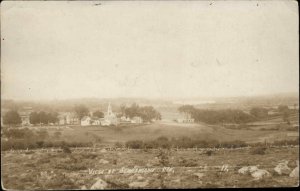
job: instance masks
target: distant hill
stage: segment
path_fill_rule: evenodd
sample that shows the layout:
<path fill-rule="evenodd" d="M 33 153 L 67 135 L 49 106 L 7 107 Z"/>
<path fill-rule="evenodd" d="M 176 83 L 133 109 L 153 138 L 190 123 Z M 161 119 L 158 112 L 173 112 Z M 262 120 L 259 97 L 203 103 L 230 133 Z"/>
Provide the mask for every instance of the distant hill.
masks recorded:
<path fill-rule="evenodd" d="M 54 100 L 32 101 L 1 100 L 1 108 L 6 109 L 19 109 L 23 107 L 31 107 L 35 110 L 49 110 L 68 111 L 72 111 L 75 105 L 83 104 L 93 110 L 97 109 L 105 111 L 109 102 L 111 103 L 113 110 L 118 111 L 121 104 L 131 105 L 132 103 L 136 103 L 142 106 L 147 105 L 151 105 L 156 108 L 172 108 L 173 111 L 181 105 L 185 104 L 189 104 L 194 105 L 201 108 L 211 108 L 215 109 L 230 108 L 247 108 L 257 106 L 271 106 L 286 105 L 293 106 L 294 104 L 299 105 L 299 93 L 281 93 L 283 94 L 265 95 L 261 96 L 229 97 L 221 97 L 205 98 L 201 97 L 197 98 L 174 99 L 144 98 L 128 98 L 124 97 L 118 98 L 84 98 L 76 99 Z"/>

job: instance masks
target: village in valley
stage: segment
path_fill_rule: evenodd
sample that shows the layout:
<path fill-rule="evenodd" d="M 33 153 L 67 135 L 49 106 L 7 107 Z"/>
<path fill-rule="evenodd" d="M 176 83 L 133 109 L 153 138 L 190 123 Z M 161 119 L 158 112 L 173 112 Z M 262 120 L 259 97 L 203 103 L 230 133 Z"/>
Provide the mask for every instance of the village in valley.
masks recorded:
<path fill-rule="evenodd" d="M 267 1 L 12 1 L 1 1 L 1 187 L 5 190 L 119 190 L 146 189 L 258 188 L 299 187 L 299 11 L 297 2 L 283 0 Z"/>
<path fill-rule="evenodd" d="M 66 112 L 62 112 L 62 104 L 49 103 L 21 102 L 4 99 L 1 120 L 1 147 L 3 160 L 5 164 L 3 177 L 9 187 L 22 189 L 65 188 L 93 189 L 144 188 L 182 188 L 187 186 L 191 188 L 227 187 L 237 186 L 250 187 L 294 185 L 297 181 L 298 150 L 299 140 L 299 110 L 297 96 L 293 94 L 276 97 L 252 97 L 245 99 L 228 99 L 211 102 L 193 102 L 194 106 L 188 101 L 181 102 L 175 101 L 164 102 L 152 100 L 147 100 L 123 104 L 122 100 L 98 101 L 88 104 L 89 101 L 81 102 L 64 106 Z M 8 173 L 16 164 L 19 168 L 12 176 Z M 163 174 L 167 175 L 164 180 L 156 181 Z M 228 183 L 234 176 L 239 182 Z M 218 177 L 220 181 L 213 184 L 212 179 Z M 65 182 L 60 181 L 62 176 L 68 177 Z M 38 176 L 36 180 L 27 177 Z M 22 157 L 23 163 L 18 162 Z M 250 100 L 255 100 L 252 104 Z M 252 157 L 251 161 L 247 157 Z M 94 179 L 90 176 L 99 178 Z"/>

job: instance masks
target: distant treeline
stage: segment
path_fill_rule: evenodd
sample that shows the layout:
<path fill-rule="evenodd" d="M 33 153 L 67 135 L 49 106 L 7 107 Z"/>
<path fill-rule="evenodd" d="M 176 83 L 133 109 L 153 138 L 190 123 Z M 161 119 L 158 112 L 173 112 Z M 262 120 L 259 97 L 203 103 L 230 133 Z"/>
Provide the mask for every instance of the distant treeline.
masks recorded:
<path fill-rule="evenodd" d="M 149 122 L 154 119 L 156 120 L 160 120 L 161 118 L 161 114 L 151 106 L 139 106 L 138 104 L 134 103 L 129 107 L 128 107 L 124 105 L 120 105 L 121 115 L 131 118 L 137 116 L 137 117 L 141 117 L 145 122 Z"/>
<path fill-rule="evenodd" d="M 43 111 L 39 112 L 32 112 L 30 115 L 30 123 L 33 124 L 42 124 L 40 123 L 45 124 L 54 123 L 58 122 L 59 118 L 58 120 L 58 113 L 56 112 L 52 112 L 48 113 Z"/>
<path fill-rule="evenodd" d="M 195 122 L 204 122 L 209 124 L 228 123 L 245 123 L 250 122 L 255 120 L 255 116 L 246 113 L 241 110 L 233 109 L 216 110 L 200 109 L 194 108 L 193 106 L 189 105 L 184 105 L 179 108 L 179 111 L 191 115 L 191 117 L 195 119 Z"/>
<path fill-rule="evenodd" d="M 251 122 L 259 120 L 267 119 L 269 115 L 268 116 L 268 111 L 266 108 L 260 107 L 254 107 L 250 109 L 249 113 L 247 113 L 241 110 L 237 109 L 228 109 L 216 110 L 202 109 L 198 109 L 191 105 L 184 105 L 178 108 L 179 112 L 183 113 L 188 114 L 193 118 L 195 119 L 195 122 L 202 122 L 210 124 L 215 124 L 230 123 L 239 124 Z M 289 116 L 292 110 L 289 109 L 288 106 L 284 105 L 280 105 L 277 109 L 279 115 L 281 115 L 284 122 L 290 123 L 289 120 Z"/>

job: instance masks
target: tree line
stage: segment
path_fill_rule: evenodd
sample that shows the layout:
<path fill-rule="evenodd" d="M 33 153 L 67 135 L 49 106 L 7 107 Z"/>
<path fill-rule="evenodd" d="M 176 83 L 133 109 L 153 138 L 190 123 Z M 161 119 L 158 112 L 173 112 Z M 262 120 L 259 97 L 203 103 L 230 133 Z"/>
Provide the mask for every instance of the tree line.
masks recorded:
<path fill-rule="evenodd" d="M 58 118 L 58 113 L 56 112 L 49 112 L 49 113 L 42 111 L 38 112 L 32 112 L 29 117 L 30 123 L 35 125 L 38 124 L 44 124 L 57 123 L 59 119 Z"/>
<path fill-rule="evenodd" d="M 134 103 L 129 107 L 124 106 L 126 105 L 122 105 L 120 106 L 121 112 L 121 116 L 125 116 L 131 118 L 135 117 L 136 116 L 141 117 L 145 122 L 149 122 L 154 119 L 159 120 L 161 119 L 161 114 L 157 111 L 151 106 L 146 106 L 140 107 L 138 104 Z M 29 122 L 34 125 L 39 124 L 45 124 L 45 125 L 53 123 L 54 124 L 59 122 L 59 114 L 56 112 L 50 112 L 41 111 L 37 112 L 31 112 L 29 116 Z M 83 117 L 87 116 L 91 116 L 95 117 L 102 118 L 104 117 L 104 113 L 98 110 L 94 111 L 91 115 L 89 110 L 86 106 L 81 104 L 82 105 L 78 105 L 74 106 L 73 110 L 76 115 L 80 121 Z M 6 113 L 3 117 L 3 124 L 14 125 L 18 125 L 22 123 L 21 117 L 20 116 L 17 110 L 11 110 Z"/>
<path fill-rule="evenodd" d="M 138 104 L 134 103 L 132 105 L 128 107 L 123 104 L 120 107 L 122 117 L 123 116 L 131 118 L 136 117 L 134 116 L 140 117 L 146 122 L 150 122 L 154 119 L 157 120 L 161 120 L 161 114 L 151 106 L 139 106 Z"/>
<path fill-rule="evenodd" d="M 254 107 L 250 109 L 249 113 L 247 113 L 241 110 L 237 109 L 224 109 L 220 110 L 202 109 L 198 109 L 191 105 L 184 105 L 180 107 L 179 106 L 178 111 L 182 113 L 189 114 L 193 119 L 194 117 L 195 122 L 202 122 L 210 124 L 233 123 L 238 124 L 252 122 L 254 121 L 267 119 L 269 117 L 268 110 L 268 109 L 261 107 Z M 277 109 L 284 122 L 290 123 L 289 118 L 291 111 L 286 105 L 279 105 Z"/>

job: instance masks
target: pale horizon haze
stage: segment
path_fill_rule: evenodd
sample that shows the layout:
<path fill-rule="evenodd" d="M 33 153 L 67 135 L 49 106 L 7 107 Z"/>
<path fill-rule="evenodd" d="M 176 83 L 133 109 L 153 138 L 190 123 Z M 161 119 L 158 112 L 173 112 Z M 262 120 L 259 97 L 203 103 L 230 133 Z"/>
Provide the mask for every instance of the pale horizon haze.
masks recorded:
<path fill-rule="evenodd" d="M 246 96 L 272 94 L 287 92 L 299 92 L 299 54 L 298 7 L 296 1 L 117 1 L 110 2 L 106 1 L 63 1 L 29 1 L 25 2 L 5 1 L 1 5 L 1 99 L 61 99 L 91 97 L 101 98 L 130 97 L 161 98 L 174 97 L 178 98 L 202 96 Z"/>

